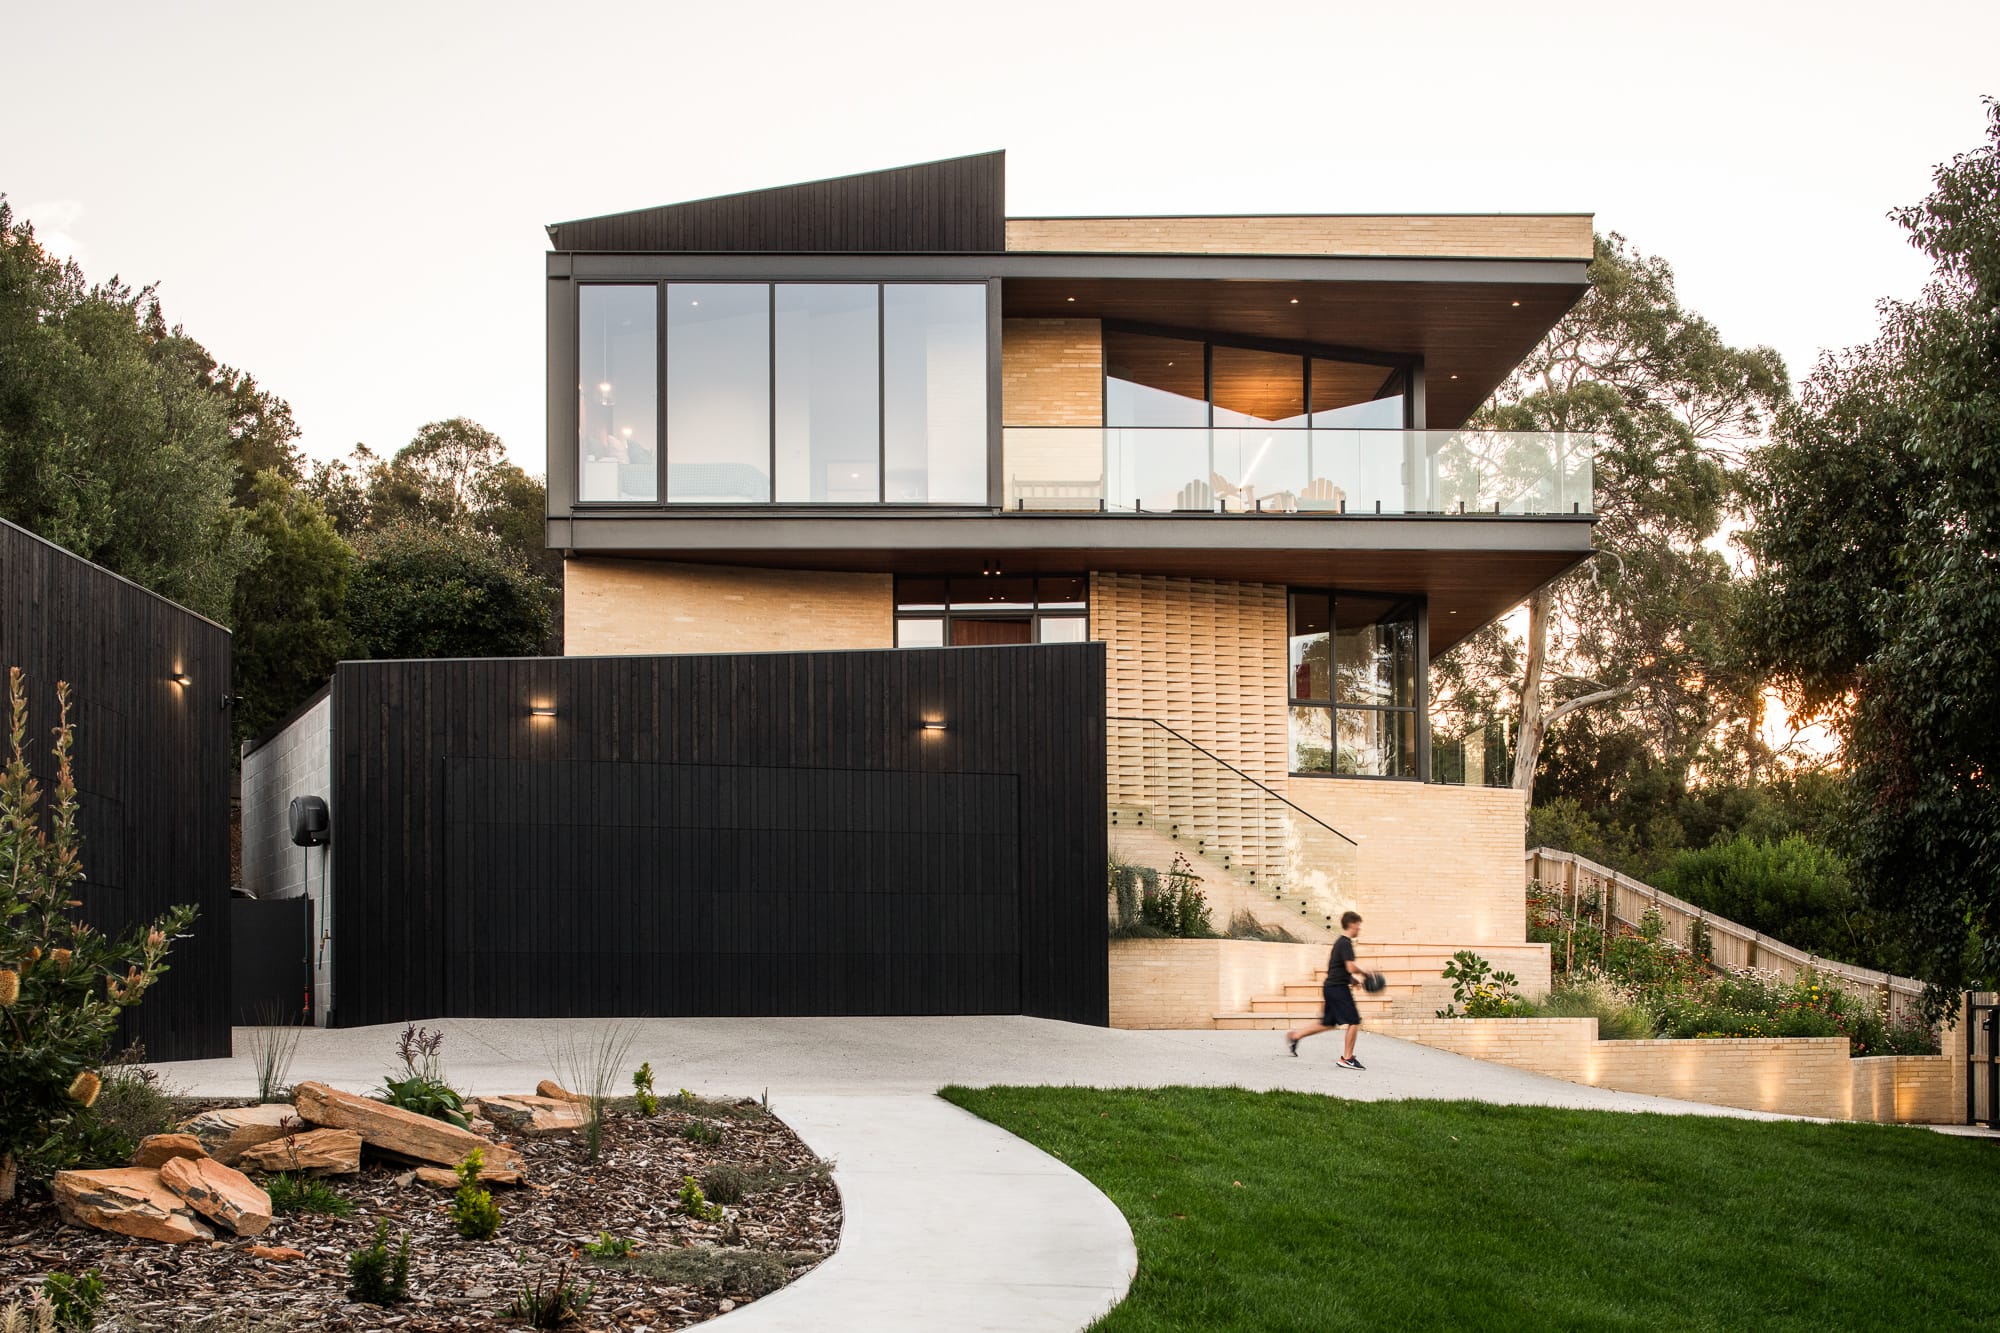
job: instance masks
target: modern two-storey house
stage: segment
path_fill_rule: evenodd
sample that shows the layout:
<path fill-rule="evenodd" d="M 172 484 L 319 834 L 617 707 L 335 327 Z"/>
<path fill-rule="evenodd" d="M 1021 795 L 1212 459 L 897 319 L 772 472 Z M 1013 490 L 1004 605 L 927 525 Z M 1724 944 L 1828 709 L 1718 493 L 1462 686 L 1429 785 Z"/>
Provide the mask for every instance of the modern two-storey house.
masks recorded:
<path fill-rule="evenodd" d="M 989 154 L 551 225 L 547 261 L 549 542 L 565 554 L 566 652 L 595 655 L 1104 641 L 1107 646 L 1112 839 L 1169 837 L 1187 849 L 1233 905 L 1315 926 L 1358 904 L 1376 937 L 1442 944 L 1520 941 L 1522 810 L 1487 746 L 1434 747 L 1426 670 L 1437 656 L 1591 554 L 1591 450 L 1587 438 L 1466 430 L 1464 422 L 1583 292 L 1594 239 L 1589 215 L 1007 217 L 1002 153 Z"/>

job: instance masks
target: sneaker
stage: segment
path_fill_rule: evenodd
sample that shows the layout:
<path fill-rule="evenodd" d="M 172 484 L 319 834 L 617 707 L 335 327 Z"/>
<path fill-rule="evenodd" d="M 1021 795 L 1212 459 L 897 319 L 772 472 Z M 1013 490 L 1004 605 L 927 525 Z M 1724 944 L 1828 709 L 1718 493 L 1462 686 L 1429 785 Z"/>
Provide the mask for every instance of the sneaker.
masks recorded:
<path fill-rule="evenodd" d="M 1360 1071 L 1366 1068 L 1358 1060 L 1350 1057 L 1342 1057 L 1336 1062 L 1340 1068 Z"/>
<path fill-rule="evenodd" d="M 1298 1054 L 1298 1039 L 1286 1038 L 1290 1054 L 1296 1058 Z"/>

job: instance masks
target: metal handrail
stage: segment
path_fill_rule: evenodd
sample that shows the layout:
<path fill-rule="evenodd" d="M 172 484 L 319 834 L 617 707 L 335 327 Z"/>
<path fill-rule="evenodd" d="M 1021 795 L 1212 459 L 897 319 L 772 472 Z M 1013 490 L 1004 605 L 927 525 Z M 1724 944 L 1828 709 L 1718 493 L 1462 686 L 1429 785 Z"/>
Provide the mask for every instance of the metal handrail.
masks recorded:
<path fill-rule="evenodd" d="M 1233 773 L 1271 798 L 1290 808 L 1305 819 L 1340 838 L 1351 846 L 1358 846 L 1358 842 L 1294 803 L 1207 749 L 1154 718 L 1110 715 L 1106 721 L 1119 722 L 1134 722 L 1155 726 L 1217 764 Z"/>

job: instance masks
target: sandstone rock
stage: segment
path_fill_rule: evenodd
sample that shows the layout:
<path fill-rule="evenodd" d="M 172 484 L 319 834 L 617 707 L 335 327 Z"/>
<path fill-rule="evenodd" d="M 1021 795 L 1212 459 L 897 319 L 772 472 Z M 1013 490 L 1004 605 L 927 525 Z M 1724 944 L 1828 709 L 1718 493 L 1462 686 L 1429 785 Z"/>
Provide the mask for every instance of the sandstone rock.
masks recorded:
<path fill-rule="evenodd" d="M 268 1194 L 240 1171 L 211 1159 L 173 1158 L 158 1169 L 161 1182 L 200 1213 L 239 1235 L 257 1235 L 271 1224 L 271 1202 Z"/>
<path fill-rule="evenodd" d="M 475 1148 L 483 1149 L 488 1168 L 519 1174 L 525 1166 L 519 1152 L 507 1144 L 495 1144 L 447 1123 L 380 1102 L 342 1092 L 316 1082 L 304 1082 L 293 1089 L 299 1114 L 314 1125 L 357 1131 L 367 1145 L 378 1150 L 417 1161 L 455 1166 Z"/>
<path fill-rule="evenodd" d="M 171 1244 L 211 1240 L 214 1234 L 184 1199 L 163 1184 L 158 1169 L 134 1168 L 58 1171 L 52 1187 L 59 1215 L 68 1223 Z"/>
<path fill-rule="evenodd" d="M 130 1160 L 132 1167 L 148 1167 L 156 1169 L 166 1161 L 176 1157 L 197 1158 L 208 1156 L 201 1143 L 194 1135 L 182 1133 L 164 1133 L 144 1136 L 139 1142 Z"/>
<path fill-rule="evenodd" d="M 468 1127 L 471 1132 L 485 1138 L 493 1138 L 497 1128 L 493 1121 L 474 1115 L 468 1117 Z"/>
<path fill-rule="evenodd" d="M 544 1079 L 537 1084 L 536 1095 L 556 1100 L 583 1103 L 587 1101 L 585 1097 L 567 1090 L 553 1080 Z"/>
<path fill-rule="evenodd" d="M 449 1191 L 455 1190 L 459 1182 L 456 1173 L 449 1169 L 433 1166 L 423 1166 L 415 1169 L 414 1177 L 417 1182 L 433 1188 Z M 497 1167 L 489 1163 L 483 1166 L 478 1179 L 482 1185 L 514 1186 L 524 1184 L 524 1177 L 520 1168 L 508 1167 Z"/>
<path fill-rule="evenodd" d="M 242 1153 L 237 1164 L 241 1169 L 274 1172 L 302 1172 L 313 1175 L 347 1175 L 359 1172 L 362 1135 L 351 1129 L 313 1129 L 256 1146 Z"/>
<path fill-rule="evenodd" d="M 268 1103 L 248 1107 L 215 1109 L 203 1112 L 183 1122 L 179 1130 L 196 1138 L 211 1158 L 232 1166 L 245 1150 L 303 1127 L 293 1106 L 281 1103 Z"/>
<path fill-rule="evenodd" d="M 292 1247 L 280 1246 L 250 1245 L 245 1252 L 251 1256 L 266 1260 L 283 1262 L 304 1259 L 306 1255 L 300 1250 Z"/>
<path fill-rule="evenodd" d="M 585 1122 L 585 1107 L 576 1102 L 536 1095 L 507 1096 L 481 1099 L 482 1114 L 504 1130 L 533 1137 L 572 1131 L 582 1128 Z"/>

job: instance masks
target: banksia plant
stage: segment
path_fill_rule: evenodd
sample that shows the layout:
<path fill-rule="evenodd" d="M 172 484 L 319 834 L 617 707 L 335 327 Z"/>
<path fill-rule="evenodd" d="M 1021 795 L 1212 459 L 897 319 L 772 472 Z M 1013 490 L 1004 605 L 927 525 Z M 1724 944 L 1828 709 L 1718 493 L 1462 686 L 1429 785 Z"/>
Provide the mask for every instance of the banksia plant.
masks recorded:
<path fill-rule="evenodd" d="M 137 1001 L 165 970 L 171 941 L 185 933 L 196 915 L 192 907 L 180 907 L 114 937 L 89 926 L 81 918 L 91 903 L 77 831 L 78 805 L 68 687 L 57 685 L 58 717 L 50 752 L 53 780 L 46 792 L 28 766 L 26 682 L 18 668 L 8 671 L 8 726 L 0 779 L 0 1200 L 11 1199 L 20 1169 L 48 1169 L 47 1146 L 66 1143 L 72 1120 L 89 1114 L 103 1084 L 97 1068 L 109 1054 L 121 1011 Z"/>

